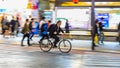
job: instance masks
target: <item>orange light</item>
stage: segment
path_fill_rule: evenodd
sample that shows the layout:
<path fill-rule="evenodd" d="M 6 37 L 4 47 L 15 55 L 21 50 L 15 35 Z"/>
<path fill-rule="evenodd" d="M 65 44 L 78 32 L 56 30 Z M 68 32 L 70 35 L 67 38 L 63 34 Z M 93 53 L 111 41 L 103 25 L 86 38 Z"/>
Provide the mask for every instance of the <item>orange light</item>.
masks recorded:
<path fill-rule="evenodd" d="M 80 0 L 73 0 L 73 1 L 76 5 L 79 1 Z"/>

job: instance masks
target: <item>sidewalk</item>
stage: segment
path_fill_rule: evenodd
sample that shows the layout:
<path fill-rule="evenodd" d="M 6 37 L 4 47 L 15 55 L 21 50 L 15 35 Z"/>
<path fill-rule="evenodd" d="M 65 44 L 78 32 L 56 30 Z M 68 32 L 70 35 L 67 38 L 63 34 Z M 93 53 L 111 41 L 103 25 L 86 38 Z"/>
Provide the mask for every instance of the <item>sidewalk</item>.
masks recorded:
<path fill-rule="evenodd" d="M 104 45 L 97 45 L 99 46 L 94 48 L 97 49 L 94 51 L 107 52 L 120 53 L 120 44 L 119 46 L 118 42 L 110 42 L 106 41 L 105 40 Z M 89 40 L 78 40 L 74 39 L 69 41 L 72 43 L 72 49 L 81 50 L 93 51 L 91 49 L 91 42 L 93 41 Z M 0 36 L 0 44 L 7 44 L 16 45 L 20 46 L 22 37 L 23 36 L 15 37 L 3 38 L 1 34 Z M 38 37 L 33 37 L 33 41 L 30 41 L 30 43 L 34 46 L 38 46 L 38 42 L 40 38 Z M 27 45 L 27 41 L 26 43 L 27 39 L 25 39 L 24 44 Z"/>

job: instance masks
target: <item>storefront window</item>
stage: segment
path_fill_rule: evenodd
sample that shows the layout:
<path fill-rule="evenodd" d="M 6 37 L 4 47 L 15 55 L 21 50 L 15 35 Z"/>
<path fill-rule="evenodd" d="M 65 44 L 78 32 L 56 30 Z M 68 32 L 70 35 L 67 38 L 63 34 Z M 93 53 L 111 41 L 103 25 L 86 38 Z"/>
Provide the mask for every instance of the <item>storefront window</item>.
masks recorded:
<path fill-rule="evenodd" d="M 57 19 L 55 20 L 62 20 L 63 24 L 62 22 L 62 27 L 64 28 L 66 20 L 67 19 L 69 20 L 70 24 L 72 27 L 73 28 L 77 28 L 81 29 L 79 28 L 85 29 L 89 29 L 87 30 L 91 29 L 91 11 L 90 9 L 92 8 L 88 7 L 73 7 L 75 8 L 69 7 L 57 7 L 56 10 L 57 8 L 56 13 L 56 17 Z M 109 8 L 95 8 L 95 15 L 96 19 L 100 19 L 101 17 L 105 18 L 103 22 L 104 28 L 105 29 L 117 29 L 117 26 L 120 21 L 120 9 L 118 8 L 111 8 L 107 7 Z"/>

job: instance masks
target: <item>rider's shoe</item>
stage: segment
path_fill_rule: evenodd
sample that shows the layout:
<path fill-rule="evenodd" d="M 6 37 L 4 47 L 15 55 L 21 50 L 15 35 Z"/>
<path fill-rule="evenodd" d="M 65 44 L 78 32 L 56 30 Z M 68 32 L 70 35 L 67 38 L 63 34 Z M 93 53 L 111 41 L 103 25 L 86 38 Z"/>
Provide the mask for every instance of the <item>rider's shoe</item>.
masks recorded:
<path fill-rule="evenodd" d="M 55 46 L 54 44 L 53 48 L 57 48 L 56 44 Z"/>

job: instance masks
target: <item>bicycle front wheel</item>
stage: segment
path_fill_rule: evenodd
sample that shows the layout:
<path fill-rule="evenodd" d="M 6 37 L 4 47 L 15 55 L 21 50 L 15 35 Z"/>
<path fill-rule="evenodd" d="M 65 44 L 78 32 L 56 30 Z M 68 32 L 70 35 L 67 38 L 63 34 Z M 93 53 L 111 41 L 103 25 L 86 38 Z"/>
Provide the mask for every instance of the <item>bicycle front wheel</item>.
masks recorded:
<path fill-rule="evenodd" d="M 53 45 L 51 41 L 47 39 L 46 39 L 42 40 L 42 42 L 40 44 L 40 49 L 45 52 L 47 52 L 51 50 Z"/>
<path fill-rule="evenodd" d="M 72 47 L 72 45 L 70 41 L 68 40 L 63 40 L 61 41 L 60 41 L 58 46 L 60 51 L 63 53 L 69 53 L 71 51 Z"/>

